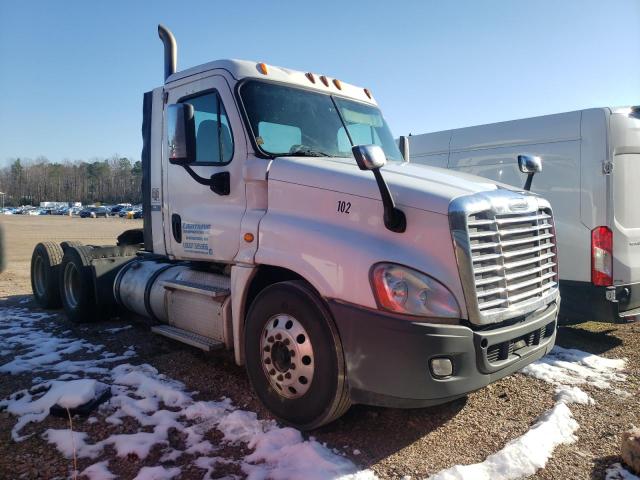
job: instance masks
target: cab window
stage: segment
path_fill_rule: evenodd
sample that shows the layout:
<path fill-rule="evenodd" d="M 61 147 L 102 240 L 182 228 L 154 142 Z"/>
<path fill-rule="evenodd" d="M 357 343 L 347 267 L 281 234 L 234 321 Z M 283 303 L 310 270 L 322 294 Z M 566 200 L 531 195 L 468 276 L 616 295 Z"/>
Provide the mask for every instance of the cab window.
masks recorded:
<path fill-rule="evenodd" d="M 193 105 L 194 109 L 195 137 L 196 141 L 195 156 L 195 163 L 202 164 L 225 164 L 231 161 L 233 153 L 233 140 L 228 118 L 220 97 L 215 90 L 210 92 L 183 100 L 182 103 L 187 103 Z"/>

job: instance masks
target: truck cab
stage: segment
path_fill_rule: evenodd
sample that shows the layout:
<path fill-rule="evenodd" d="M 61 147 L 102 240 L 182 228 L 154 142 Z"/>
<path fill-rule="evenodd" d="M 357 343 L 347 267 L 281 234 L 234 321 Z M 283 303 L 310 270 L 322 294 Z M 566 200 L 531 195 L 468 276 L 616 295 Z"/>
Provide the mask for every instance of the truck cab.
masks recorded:
<path fill-rule="evenodd" d="M 479 177 L 408 163 L 399 150 L 370 90 L 326 76 L 247 61 L 221 60 L 175 73 L 172 35 L 162 28 L 160 32 L 165 41 L 166 83 L 143 96 L 143 232 L 138 240 L 121 241 L 117 248 L 66 245 L 58 275 L 60 300 L 71 319 L 81 321 L 98 303 L 112 304 L 156 321 L 152 331 L 206 350 L 232 349 L 236 363 L 245 366 L 256 395 L 278 419 L 302 429 L 312 429 L 337 419 L 354 403 L 398 407 L 419 407 L 447 402 L 516 371 L 544 355 L 554 345 L 559 302 L 554 222 L 550 204 L 539 196 L 499 186 Z M 48 256 L 34 252 L 34 293 L 46 303 Z M 93 286 L 88 294 L 81 291 L 88 283 Z"/>

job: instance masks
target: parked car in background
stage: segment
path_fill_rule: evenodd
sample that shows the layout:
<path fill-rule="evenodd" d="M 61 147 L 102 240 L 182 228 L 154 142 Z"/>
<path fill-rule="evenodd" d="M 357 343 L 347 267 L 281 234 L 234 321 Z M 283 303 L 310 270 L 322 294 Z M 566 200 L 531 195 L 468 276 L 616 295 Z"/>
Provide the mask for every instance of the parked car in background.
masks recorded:
<path fill-rule="evenodd" d="M 129 218 L 129 213 L 133 214 L 134 208 L 135 207 L 130 206 L 122 209 L 118 214 L 119 217 L 124 218 Z"/>
<path fill-rule="evenodd" d="M 86 207 L 85 209 L 81 210 L 79 214 L 81 218 L 86 218 L 90 217 L 92 218 L 103 217 L 107 218 L 107 209 L 104 207 Z"/>

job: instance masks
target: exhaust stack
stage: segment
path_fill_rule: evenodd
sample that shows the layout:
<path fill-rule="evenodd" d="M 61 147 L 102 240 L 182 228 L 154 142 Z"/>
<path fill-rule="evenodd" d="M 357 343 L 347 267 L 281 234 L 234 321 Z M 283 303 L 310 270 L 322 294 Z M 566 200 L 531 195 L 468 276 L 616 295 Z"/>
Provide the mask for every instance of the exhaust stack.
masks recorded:
<path fill-rule="evenodd" d="M 158 24 L 158 34 L 164 45 L 164 77 L 166 81 L 169 76 L 176 72 L 177 64 L 177 46 L 175 38 L 171 31 L 161 24 Z"/>

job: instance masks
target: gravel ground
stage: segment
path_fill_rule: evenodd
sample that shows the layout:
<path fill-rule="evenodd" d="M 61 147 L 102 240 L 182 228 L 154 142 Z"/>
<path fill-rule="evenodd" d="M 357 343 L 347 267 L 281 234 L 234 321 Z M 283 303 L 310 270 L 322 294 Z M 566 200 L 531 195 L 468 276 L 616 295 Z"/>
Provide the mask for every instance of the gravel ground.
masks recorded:
<path fill-rule="evenodd" d="M 370 468 L 381 478 L 423 478 L 453 465 L 480 462 L 529 429 L 538 416 L 553 406 L 554 386 L 521 374 L 515 374 L 455 402 L 427 409 L 399 410 L 355 406 L 341 419 L 312 433 L 315 438 L 347 456 L 361 468 Z M 608 357 L 628 359 L 626 382 L 618 387 L 631 394 L 625 397 L 615 391 L 582 386 L 596 401 L 595 405 L 570 405 L 579 426 L 577 443 L 558 447 L 548 465 L 530 478 L 549 479 L 603 479 L 606 467 L 621 460 L 618 454 L 621 433 L 633 425 L 640 426 L 640 324 L 614 325 L 592 321 L 581 325 L 560 327 L 558 344 Z M 60 314 L 46 327 L 54 331 L 71 330 L 73 336 L 105 345 L 108 350 L 118 354 L 135 344 L 137 355 L 134 363 L 149 363 L 166 375 L 184 383 L 189 390 L 198 391 L 197 399 L 216 400 L 226 395 L 239 407 L 256 412 L 260 418 L 271 418 L 252 395 L 244 370 L 236 366 L 229 354 L 209 355 L 189 347 L 152 334 L 142 323 L 116 333 L 105 333 L 105 329 L 124 325 L 122 320 L 99 324 L 74 325 Z M 0 277 L 0 306 L 36 307 L 30 301 L 29 261 L 34 244 L 43 240 L 81 240 L 87 243 L 108 244 L 123 230 L 140 223 L 117 219 L 90 219 L 16 216 L 2 218 L 5 228 L 8 268 Z M 52 417 L 26 427 L 23 432 L 39 433 L 22 442 L 12 442 L 10 432 L 17 419 L 6 412 L 0 412 L 0 479 L 67 477 L 71 462 L 38 435 L 49 428 L 68 428 L 68 420 Z M 131 455 L 110 463 L 110 469 L 124 478 L 133 478 L 141 466 L 154 464 L 160 453 L 153 451 L 144 462 Z M 0 375 L 0 399 L 31 384 L 31 375 Z M 76 417 L 74 428 L 88 432 L 91 438 L 102 438 L 115 430 L 101 421 L 93 424 Z M 243 447 L 226 446 L 219 454 L 232 459 L 242 458 L 247 453 Z M 232 474 L 244 476 L 236 463 L 215 470 L 214 478 Z M 183 470 L 180 478 L 202 478 L 204 470 L 193 467 Z M 137 425 L 126 421 L 116 431 L 125 432 L 140 430 Z M 94 461 L 80 460 L 78 466 L 80 471 Z M 115 458 L 115 451 L 107 449 L 107 456 L 99 459 Z M 213 430 L 210 440 L 214 443 L 221 439 Z M 0 365 L 12 359 L 0 356 Z"/>

